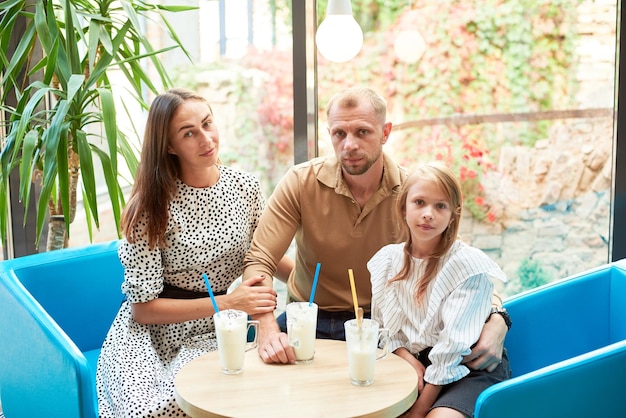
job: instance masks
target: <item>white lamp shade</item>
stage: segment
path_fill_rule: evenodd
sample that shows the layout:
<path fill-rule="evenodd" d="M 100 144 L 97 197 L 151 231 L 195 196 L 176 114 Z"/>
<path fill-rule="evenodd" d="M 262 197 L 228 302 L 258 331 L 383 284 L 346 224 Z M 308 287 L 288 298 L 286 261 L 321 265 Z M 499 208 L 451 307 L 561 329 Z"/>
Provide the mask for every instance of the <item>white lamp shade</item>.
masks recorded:
<path fill-rule="evenodd" d="M 361 49 L 363 41 L 363 33 L 360 27 L 352 15 L 350 0 L 329 0 L 326 17 L 317 29 L 316 38 L 316 44 L 318 49 L 322 56 L 331 61 L 336 62 L 345 62 L 355 57 Z"/>

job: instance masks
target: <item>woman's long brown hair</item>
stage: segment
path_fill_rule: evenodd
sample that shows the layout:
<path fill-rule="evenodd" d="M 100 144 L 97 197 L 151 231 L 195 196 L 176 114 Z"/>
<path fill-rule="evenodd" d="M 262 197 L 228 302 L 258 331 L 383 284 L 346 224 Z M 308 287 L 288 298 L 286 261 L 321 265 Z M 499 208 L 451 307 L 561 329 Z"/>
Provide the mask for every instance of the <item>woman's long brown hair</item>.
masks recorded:
<path fill-rule="evenodd" d="M 163 244 L 169 216 L 169 205 L 176 193 L 176 181 L 180 172 L 180 163 L 177 156 L 168 152 L 170 124 L 180 105 L 188 100 L 196 100 L 206 103 L 212 113 L 210 106 L 206 99 L 196 93 L 183 89 L 171 89 L 155 98 L 149 110 L 142 148 L 140 162 L 131 195 L 122 215 L 121 224 L 122 231 L 129 242 L 133 243 L 141 235 L 146 234 L 150 249 Z M 139 222 L 146 222 L 145 226 Z"/>
<path fill-rule="evenodd" d="M 411 252 L 412 244 L 412 239 L 409 227 L 404 220 L 406 215 L 406 202 L 409 189 L 419 180 L 434 181 L 446 197 L 452 210 L 452 215 L 450 224 L 442 234 L 437 245 L 428 258 L 423 273 L 416 284 L 415 297 L 418 304 L 422 302 L 429 285 L 438 273 L 440 260 L 450 249 L 454 243 L 458 234 L 462 210 L 462 195 L 461 186 L 457 178 L 449 168 L 438 162 L 434 162 L 419 167 L 407 177 L 400 190 L 396 203 L 396 209 L 400 223 L 401 236 L 405 241 L 403 263 L 402 268 L 396 276 L 391 279 L 389 283 L 396 281 L 405 280 L 413 274 L 414 264 Z"/>

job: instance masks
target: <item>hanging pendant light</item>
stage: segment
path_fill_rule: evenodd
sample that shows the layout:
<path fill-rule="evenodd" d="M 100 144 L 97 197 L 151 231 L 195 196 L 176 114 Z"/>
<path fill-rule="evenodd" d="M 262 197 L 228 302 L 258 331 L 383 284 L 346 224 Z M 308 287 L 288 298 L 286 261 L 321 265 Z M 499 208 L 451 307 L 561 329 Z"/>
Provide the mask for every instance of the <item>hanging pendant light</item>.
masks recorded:
<path fill-rule="evenodd" d="M 317 47 L 322 56 L 330 61 L 337 62 L 345 62 L 350 60 L 356 56 L 362 47 L 363 39 L 363 33 L 361 28 L 352 15 L 352 10 L 350 0 L 328 0 L 326 15 L 324 19 L 317 30 L 316 37 L 316 41 Z"/>

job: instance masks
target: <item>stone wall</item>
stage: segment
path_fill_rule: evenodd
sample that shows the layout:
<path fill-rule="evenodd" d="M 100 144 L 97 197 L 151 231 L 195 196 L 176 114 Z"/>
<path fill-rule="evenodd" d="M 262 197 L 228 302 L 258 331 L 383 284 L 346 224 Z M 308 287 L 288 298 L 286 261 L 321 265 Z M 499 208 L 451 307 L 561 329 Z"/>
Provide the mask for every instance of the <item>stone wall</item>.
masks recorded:
<path fill-rule="evenodd" d="M 512 280 L 500 289 L 504 295 L 511 295 L 523 290 L 516 273 L 524 259 L 539 260 L 550 280 L 556 280 L 609 262 L 609 236 L 611 213 L 611 191 L 613 168 L 613 147 L 614 119 L 609 117 L 560 120 L 553 124 L 546 139 L 538 141 L 534 147 L 508 146 L 500 151 L 498 172 L 487 179 L 485 186 L 499 216 L 499 222 L 492 224 L 483 223 L 466 216 L 463 220 L 461 234 L 467 241 L 488 253 L 504 270 Z M 572 109 L 605 108 L 610 112 L 614 106 L 615 90 L 616 2 L 607 0 L 583 1 L 579 8 L 579 40 L 577 48 L 577 91 Z"/>
<path fill-rule="evenodd" d="M 576 97 L 577 108 L 613 107 L 615 99 L 615 75 L 617 0 L 584 0 L 578 8 L 578 29 L 579 39 L 576 54 L 578 59 L 577 78 L 579 82 Z"/>
<path fill-rule="evenodd" d="M 606 263 L 608 259 L 609 225 L 610 219 L 610 191 L 612 168 L 612 119 L 595 119 L 556 124 L 553 128 L 548 139 L 538 142 L 535 147 L 507 147 L 502 150 L 498 173 L 491 176 L 486 183 L 488 194 L 499 208 L 499 221 L 492 224 L 477 221 L 467 215 L 463 220 L 461 234 L 467 241 L 488 253 L 506 272 L 512 281 L 501 291 L 507 296 L 522 291 L 517 275 L 517 270 L 524 259 L 539 260 L 550 279 L 555 280 Z"/>

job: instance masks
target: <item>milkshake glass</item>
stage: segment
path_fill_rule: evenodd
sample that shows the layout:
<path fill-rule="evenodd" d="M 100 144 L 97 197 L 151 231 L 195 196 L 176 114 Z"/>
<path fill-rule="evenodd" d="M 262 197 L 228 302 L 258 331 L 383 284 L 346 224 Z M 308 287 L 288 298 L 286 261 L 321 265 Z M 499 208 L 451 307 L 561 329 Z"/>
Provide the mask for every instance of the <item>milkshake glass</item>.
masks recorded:
<path fill-rule="evenodd" d="M 348 358 L 349 376 L 352 383 L 358 386 L 367 386 L 373 383 L 374 378 L 376 361 L 382 359 L 388 354 L 389 334 L 389 330 L 385 328 L 379 328 L 379 324 L 375 321 L 370 319 L 363 319 L 360 328 L 357 324 L 357 320 L 354 319 L 344 322 Z M 378 348 L 381 341 L 383 345 L 382 351 L 379 355 Z"/>
<path fill-rule="evenodd" d="M 306 364 L 312 362 L 314 357 L 317 320 L 318 305 L 314 303 L 304 302 L 291 302 L 286 306 L 287 324 L 287 329 L 289 345 L 293 347 L 295 352 L 297 364 Z"/>
<path fill-rule="evenodd" d="M 230 309 L 221 311 L 213 315 L 218 346 L 218 353 L 222 372 L 226 374 L 237 374 L 243 372 L 245 352 L 257 347 L 259 321 L 248 320 L 248 315 L 243 311 Z M 249 343 L 247 338 L 250 327 L 254 327 L 254 340 Z"/>

